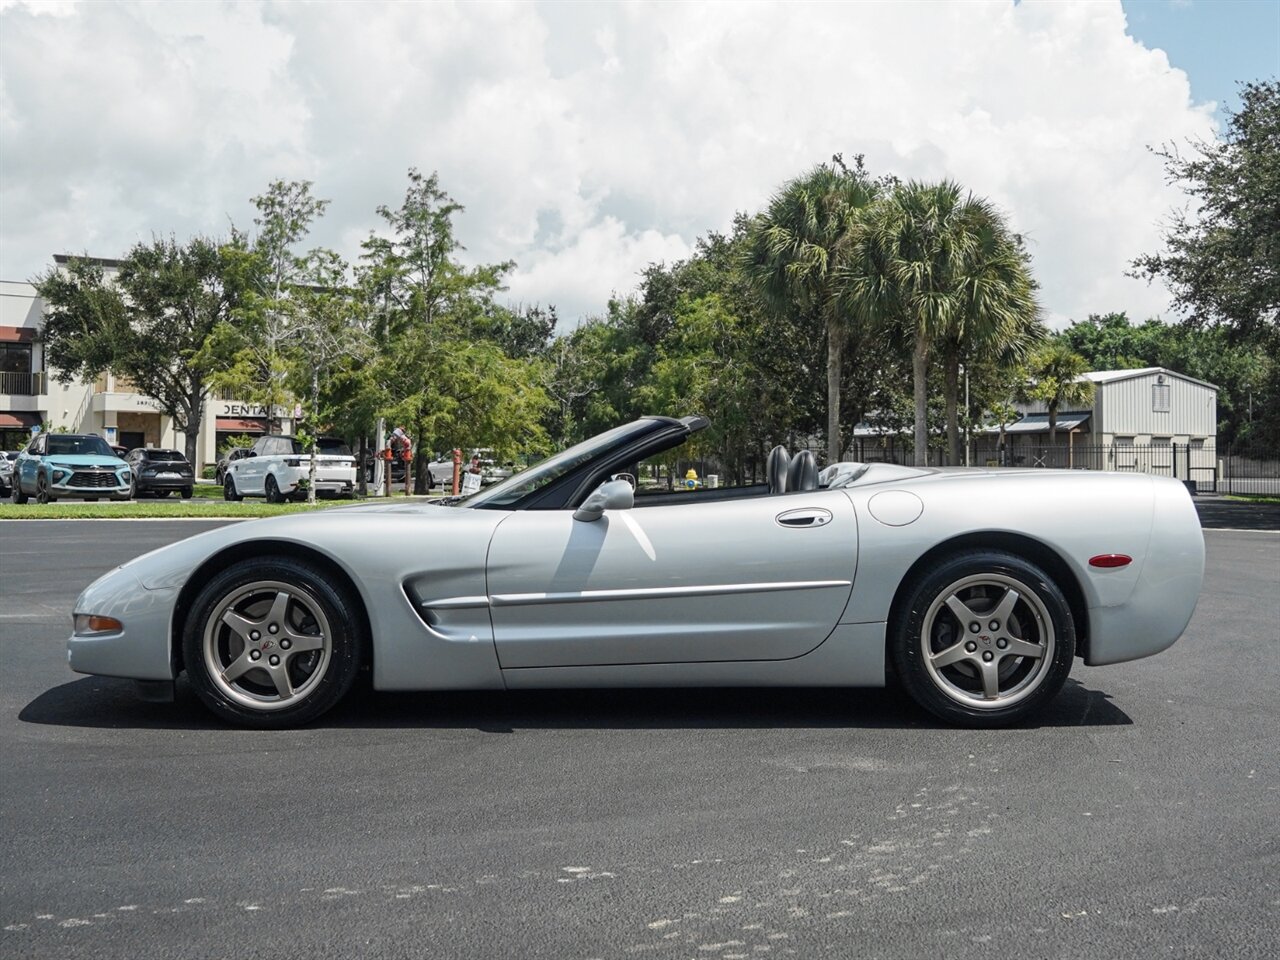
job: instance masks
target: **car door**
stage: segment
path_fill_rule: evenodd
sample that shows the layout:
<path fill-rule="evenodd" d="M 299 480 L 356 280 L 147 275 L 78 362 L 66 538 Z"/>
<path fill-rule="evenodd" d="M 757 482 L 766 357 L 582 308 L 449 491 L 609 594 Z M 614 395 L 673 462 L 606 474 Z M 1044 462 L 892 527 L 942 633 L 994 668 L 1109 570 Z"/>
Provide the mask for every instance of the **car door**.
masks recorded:
<path fill-rule="evenodd" d="M 857 559 L 857 527 L 851 501 L 841 492 L 815 491 L 787 495 L 665 504 L 610 511 L 594 522 L 578 521 L 569 510 L 515 511 L 495 530 L 488 557 L 488 591 L 498 655 L 502 668 L 678 662 L 787 659 L 804 654 L 822 642 L 837 622 L 849 598 Z"/>
<path fill-rule="evenodd" d="M 249 453 L 242 460 L 238 461 L 234 472 L 237 489 L 240 494 L 263 495 L 267 465 L 265 458 L 271 451 L 272 438 L 262 437 L 257 440 Z"/>
<path fill-rule="evenodd" d="M 20 491 L 28 493 L 34 493 L 36 486 L 36 478 L 44 451 L 47 435 L 43 433 L 31 441 L 15 463 L 14 477 L 20 482 Z"/>

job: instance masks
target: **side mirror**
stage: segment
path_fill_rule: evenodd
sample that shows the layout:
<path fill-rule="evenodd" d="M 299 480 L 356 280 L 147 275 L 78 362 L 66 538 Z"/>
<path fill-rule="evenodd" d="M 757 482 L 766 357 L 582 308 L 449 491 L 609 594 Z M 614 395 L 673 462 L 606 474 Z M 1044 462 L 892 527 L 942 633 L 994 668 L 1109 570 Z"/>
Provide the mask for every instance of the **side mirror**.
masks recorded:
<path fill-rule="evenodd" d="M 630 509 L 634 503 L 634 493 L 630 485 L 624 480 L 611 480 L 600 485 L 573 514 L 575 521 L 592 522 L 599 520 L 607 510 Z"/>

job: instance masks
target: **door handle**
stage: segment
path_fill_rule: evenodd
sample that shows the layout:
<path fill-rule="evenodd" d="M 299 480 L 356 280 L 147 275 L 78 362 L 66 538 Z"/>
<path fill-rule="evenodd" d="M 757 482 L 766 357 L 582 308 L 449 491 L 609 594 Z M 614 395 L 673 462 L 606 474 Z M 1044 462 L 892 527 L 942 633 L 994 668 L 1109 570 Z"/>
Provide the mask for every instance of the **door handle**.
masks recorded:
<path fill-rule="evenodd" d="M 788 528 L 805 529 L 823 526 L 831 522 L 832 518 L 830 511 L 819 508 L 807 508 L 787 511 L 776 516 L 775 520 L 778 524 Z"/>

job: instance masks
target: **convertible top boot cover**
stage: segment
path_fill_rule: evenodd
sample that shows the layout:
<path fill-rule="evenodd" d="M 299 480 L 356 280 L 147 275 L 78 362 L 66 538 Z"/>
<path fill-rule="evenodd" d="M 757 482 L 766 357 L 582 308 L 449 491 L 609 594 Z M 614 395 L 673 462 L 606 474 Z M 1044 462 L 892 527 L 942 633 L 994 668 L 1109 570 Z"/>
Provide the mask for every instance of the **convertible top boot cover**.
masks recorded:
<path fill-rule="evenodd" d="M 766 467 L 766 474 L 770 494 L 786 493 L 788 485 L 788 473 L 791 461 L 791 457 L 784 446 L 778 444 L 768 455 Z"/>

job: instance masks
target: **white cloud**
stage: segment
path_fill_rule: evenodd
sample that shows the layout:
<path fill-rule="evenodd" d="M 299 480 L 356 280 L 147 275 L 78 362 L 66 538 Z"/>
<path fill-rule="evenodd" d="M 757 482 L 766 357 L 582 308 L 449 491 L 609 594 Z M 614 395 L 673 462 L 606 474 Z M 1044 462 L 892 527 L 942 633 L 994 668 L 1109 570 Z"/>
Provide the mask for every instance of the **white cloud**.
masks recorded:
<path fill-rule="evenodd" d="M 517 260 L 510 296 L 557 304 L 566 321 L 602 309 L 610 291 L 628 291 L 647 262 L 685 257 L 698 234 L 727 226 L 735 210 L 756 210 L 783 181 L 837 151 L 866 154 L 871 170 L 927 179 L 951 176 L 998 202 L 1030 238 L 1047 305 L 1058 320 L 1118 308 L 1141 318 L 1167 309 L 1166 291 L 1123 277 L 1129 259 L 1159 246 L 1158 220 L 1179 200 L 1146 145 L 1213 134 L 1210 107 L 1193 105 L 1186 76 L 1127 36 L 1120 4 L 1000 3 L 979 4 L 581 4 L 77 5 L 47 17 L 25 3 L 0 6 L 0 276 L 25 279 L 63 250 L 115 255 L 153 232 L 216 232 L 252 220 L 249 199 L 275 177 L 310 177 L 333 203 L 314 237 L 354 256 L 379 203 L 399 204 L 408 166 L 439 170 L 443 186 L 467 207 L 458 230 L 474 261 Z"/>

